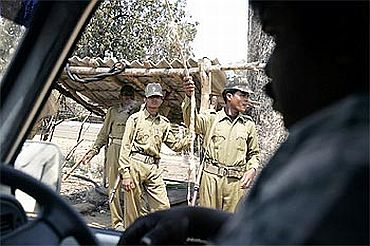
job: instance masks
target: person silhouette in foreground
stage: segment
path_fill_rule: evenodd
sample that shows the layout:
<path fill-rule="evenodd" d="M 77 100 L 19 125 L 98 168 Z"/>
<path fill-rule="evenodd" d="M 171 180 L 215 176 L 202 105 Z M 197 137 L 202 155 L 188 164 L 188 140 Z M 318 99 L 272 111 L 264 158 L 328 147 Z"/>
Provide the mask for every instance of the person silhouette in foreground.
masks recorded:
<path fill-rule="evenodd" d="M 235 214 L 210 209 L 195 207 L 185 207 L 169 209 L 140 218 L 125 232 L 120 243 L 127 244 L 181 244 L 188 238 L 198 238 L 210 241 L 217 245 L 257 245 L 280 244 L 288 245 L 309 244 L 369 244 L 369 1 L 332 1 L 328 2 L 314 1 L 252 1 L 252 6 L 258 13 L 262 22 L 263 30 L 274 37 L 276 45 L 266 67 L 266 73 L 273 80 L 267 86 L 266 91 L 274 100 L 274 108 L 283 114 L 285 126 L 289 129 L 289 136 L 260 174 L 250 194 Z"/>

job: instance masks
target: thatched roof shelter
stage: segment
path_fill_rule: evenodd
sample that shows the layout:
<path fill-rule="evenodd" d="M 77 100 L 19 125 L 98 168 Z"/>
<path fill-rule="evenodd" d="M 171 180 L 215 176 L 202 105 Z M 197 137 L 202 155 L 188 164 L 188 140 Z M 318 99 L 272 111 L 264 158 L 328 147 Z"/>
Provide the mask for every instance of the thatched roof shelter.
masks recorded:
<path fill-rule="evenodd" d="M 135 88 L 136 96 L 136 100 L 143 101 L 144 95 L 144 89 L 147 84 L 151 82 L 156 82 L 161 84 L 166 93 L 166 100 L 162 107 L 162 112 L 173 122 L 178 123 L 182 122 L 181 106 L 184 96 L 184 92 L 182 88 L 182 79 L 185 73 L 184 65 L 177 59 L 172 61 L 162 60 L 159 63 L 134 61 L 130 62 L 125 60 L 119 62 L 113 58 L 102 59 L 86 57 L 82 59 L 78 57 L 71 57 L 56 86 L 59 92 L 72 98 L 77 102 L 92 112 L 103 117 L 106 109 L 118 102 L 118 97 L 121 86 L 127 84 L 131 85 Z M 252 63 L 241 66 L 221 66 L 217 59 L 211 60 L 205 58 L 198 61 L 191 59 L 187 60 L 187 68 L 195 83 L 197 88 L 197 104 L 200 109 L 208 109 L 208 99 L 210 94 L 221 95 L 226 79 L 225 70 L 246 69 L 258 69 L 259 64 Z M 219 100 L 221 103 L 222 99 L 220 96 Z"/>
<path fill-rule="evenodd" d="M 175 122 L 181 121 L 181 103 L 184 97 L 184 93 L 182 87 L 182 79 L 184 75 L 184 71 L 183 66 L 179 60 L 174 60 L 170 62 L 163 60 L 156 64 L 149 62 L 142 63 L 138 61 L 129 62 L 124 60 L 119 63 L 114 59 L 84 58 L 73 57 L 69 59 L 68 64 L 58 82 L 57 90 L 71 97 L 91 111 L 99 115 L 104 115 L 105 110 L 117 102 L 120 89 L 122 85 L 128 84 L 134 87 L 136 92 L 136 100 L 143 101 L 144 95 L 144 89 L 147 84 L 151 82 L 156 82 L 161 84 L 167 95 L 164 107 L 168 117 Z M 216 65 L 220 65 L 217 60 L 203 62 L 203 60 L 199 62 L 189 59 L 187 62 L 189 71 L 193 78 L 200 93 L 201 87 L 200 66 L 204 66 L 205 62 L 209 66 Z M 217 94 L 221 94 L 226 79 L 224 71 L 216 70 L 209 73 L 212 81 L 211 93 Z M 101 80 L 93 81 L 88 81 L 100 74 L 109 74 L 115 67 L 117 70 L 117 74 L 110 76 L 102 77 Z M 200 95 L 197 99 L 199 106 L 200 100 Z M 125 66 L 118 68 L 117 64 Z M 122 72 L 118 72 L 120 68 Z"/>

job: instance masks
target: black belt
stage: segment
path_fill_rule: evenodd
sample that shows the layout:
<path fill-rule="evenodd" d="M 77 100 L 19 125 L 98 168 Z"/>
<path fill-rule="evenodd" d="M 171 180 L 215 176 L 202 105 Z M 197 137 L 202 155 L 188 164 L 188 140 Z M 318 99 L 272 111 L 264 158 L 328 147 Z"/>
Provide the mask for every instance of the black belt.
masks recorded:
<path fill-rule="evenodd" d="M 217 175 L 221 177 L 231 177 L 241 179 L 246 171 L 244 167 L 230 167 L 219 164 L 216 162 L 210 159 L 205 159 L 204 162 L 204 171 Z"/>
<path fill-rule="evenodd" d="M 109 144 L 114 144 L 121 145 L 122 141 L 122 138 L 113 137 L 109 136 L 109 141 L 110 139 Z"/>

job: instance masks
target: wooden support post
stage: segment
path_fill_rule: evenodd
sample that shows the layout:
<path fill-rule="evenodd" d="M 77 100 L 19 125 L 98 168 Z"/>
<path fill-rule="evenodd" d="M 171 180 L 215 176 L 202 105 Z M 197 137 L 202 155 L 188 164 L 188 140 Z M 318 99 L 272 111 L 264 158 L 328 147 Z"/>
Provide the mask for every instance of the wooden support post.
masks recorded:
<path fill-rule="evenodd" d="M 172 75 L 173 76 L 183 76 L 185 69 L 183 68 L 127 68 L 120 74 L 123 76 L 162 76 L 166 75 L 168 76 Z M 249 70 L 256 71 L 264 69 L 265 65 L 264 63 L 254 62 L 250 62 L 252 63 L 247 63 L 243 64 L 222 66 L 218 64 L 219 65 L 207 65 L 206 71 L 213 71 L 244 70 Z M 76 73 L 80 75 L 94 75 L 107 72 L 111 69 L 107 67 L 99 67 L 95 68 L 78 66 L 73 66 L 73 65 L 69 67 L 71 72 Z M 190 75 L 200 72 L 198 67 L 191 67 L 187 69 L 187 70 Z M 64 74 L 67 74 L 66 70 L 64 70 Z"/>
<path fill-rule="evenodd" d="M 211 72 L 207 72 L 211 66 L 211 63 L 209 59 L 205 58 L 202 58 L 204 59 L 198 61 L 199 66 L 199 70 L 201 87 L 201 97 L 200 112 L 204 112 L 205 110 L 209 109 L 209 97 L 211 93 Z"/>

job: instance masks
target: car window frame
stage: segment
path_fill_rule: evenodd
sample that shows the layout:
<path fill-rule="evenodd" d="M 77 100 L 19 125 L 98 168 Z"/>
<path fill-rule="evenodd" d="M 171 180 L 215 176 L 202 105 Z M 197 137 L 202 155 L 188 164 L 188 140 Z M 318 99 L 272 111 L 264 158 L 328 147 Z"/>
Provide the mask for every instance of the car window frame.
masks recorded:
<path fill-rule="evenodd" d="M 65 65 L 67 59 L 72 52 L 82 32 L 85 28 L 99 4 L 98 0 L 83 0 L 79 1 L 39 1 L 31 23 L 22 40 L 0 84 L 0 143 L 1 149 L 0 153 L 1 163 L 9 164 L 14 163 L 15 159 L 21 148 L 31 127 L 46 101 L 51 91 L 53 82 L 57 79 Z"/>

